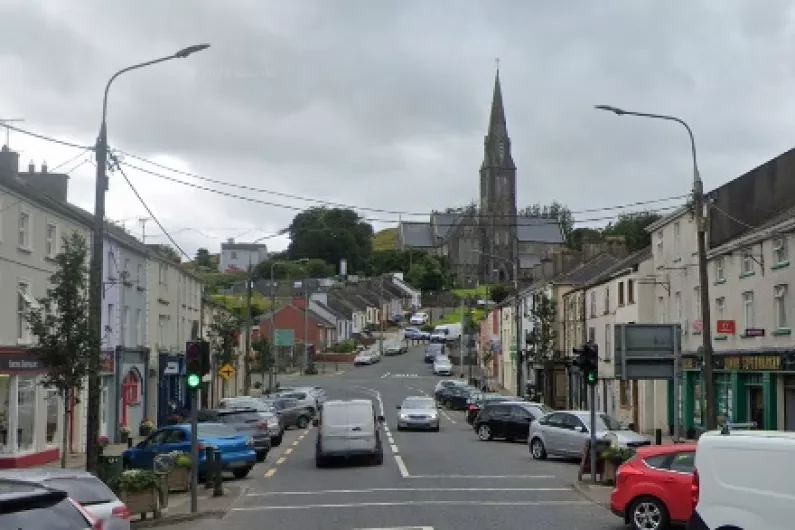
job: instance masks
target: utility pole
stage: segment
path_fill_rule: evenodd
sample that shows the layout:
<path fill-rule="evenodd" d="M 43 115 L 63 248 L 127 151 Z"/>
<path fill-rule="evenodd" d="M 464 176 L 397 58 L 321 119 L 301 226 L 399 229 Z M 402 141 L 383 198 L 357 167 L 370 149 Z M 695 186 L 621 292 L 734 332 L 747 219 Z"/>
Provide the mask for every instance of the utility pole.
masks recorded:
<path fill-rule="evenodd" d="M 305 374 L 309 366 L 309 293 L 306 275 L 305 276 L 303 284 L 304 290 L 304 372 Z"/>
<path fill-rule="evenodd" d="M 274 389 L 277 382 L 279 354 L 278 348 L 275 343 L 275 299 L 276 287 L 274 277 L 274 267 L 276 263 L 272 261 L 270 269 L 270 341 L 273 361 L 271 370 L 272 372 L 272 376 L 269 381 L 269 388 Z"/>
<path fill-rule="evenodd" d="M 472 344 L 475 338 L 474 325 L 472 314 L 472 306 L 473 300 L 470 296 L 468 299 L 468 315 L 466 321 L 467 331 L 466 335 L 467 345 L 468 373 L 469 382 L 471 384 L 473 377 L 473 365 L 472 352 L 473 346 Z"/>
<path fill-rule="evenodd" d="M 380 328 L 379 351 L 382 358 L 384 354 L 384 321 L 383 308 L 384 304 L 383 287 L 383 274 L 380 278 L 379 287 L 380 285 L 379 294 L 379 304 Z"/>
<path fill-rule="evenodd" d="M 251 328 L 252 312 L 251 307 L 253 292 L 253 268 L 251 262 L 251 258 L 249 258 L 249 265 L 247 270 L 246 283 L 246 312 L 245 331 L 246 335 L 245 340 L 244 371 L 244 394 L 248 396 L 250 389 L 250 371 L 251 341 Z"/>
<path fill-rule="evenodd" d="M 462 327 L 461 332 L 459 338 L 459 365 L 460 369 L 459 372 L 461 378 L 464 374 L 464 344 L 465 336 L 464 331 L 465 323 L 464 300 L 462 296 L 460 305 L 461 327 Z"/>
<path fill-rule="evenodd" d="M 523 394 L 522 386 L 523 378 L 523 365 L 524 361 L 522 357 L 522 350 L 521 352 L 522 341 L 521 337 L 522 327 L 521 302 L 519 289 L 518 268 L 518 253 L 513 262 L 514 289 L 515 293 L 514 307 L 516 332 L 516 387 L 516 395 L 521 398 Z"/>
<path fill-rule="evenodd" d="M 147 217 L 142 217 L 137 220 L 138 221 L 141 227 L 142 235 L 142 243 L 146 244 L 146 223 L 151 219 Z"/>

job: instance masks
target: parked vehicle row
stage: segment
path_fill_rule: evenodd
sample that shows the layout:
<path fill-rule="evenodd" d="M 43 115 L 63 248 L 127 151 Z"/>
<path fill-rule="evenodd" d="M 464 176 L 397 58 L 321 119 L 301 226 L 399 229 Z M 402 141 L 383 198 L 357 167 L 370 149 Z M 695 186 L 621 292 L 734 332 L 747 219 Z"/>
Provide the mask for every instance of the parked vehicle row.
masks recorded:
<path fill-rule="evenodd" d="M 381 361 L 381 355 L 379 350 L 379 346 L 376 344 L 368 349 L 358 353 L 354 359 L 354 366 L 371 365 Z"/>

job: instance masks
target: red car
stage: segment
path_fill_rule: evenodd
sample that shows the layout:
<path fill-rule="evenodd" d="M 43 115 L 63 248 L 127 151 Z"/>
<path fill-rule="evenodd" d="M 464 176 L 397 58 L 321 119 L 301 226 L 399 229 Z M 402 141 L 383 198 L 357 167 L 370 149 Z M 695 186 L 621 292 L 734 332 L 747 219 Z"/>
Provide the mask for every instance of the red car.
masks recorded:
<path fill-rule="evenodd" d="M 656 530 L 665 530 L 672 524 L 686 524 L 693 511 L 691 488 L 694 466 L 696 444 L 671 444 L 673 445 L 650 446 L 638 448 L 635 456 L 619 467 L 616 476 L 616 485 L 611 495 L 611 510 L 633 529 Z"/>

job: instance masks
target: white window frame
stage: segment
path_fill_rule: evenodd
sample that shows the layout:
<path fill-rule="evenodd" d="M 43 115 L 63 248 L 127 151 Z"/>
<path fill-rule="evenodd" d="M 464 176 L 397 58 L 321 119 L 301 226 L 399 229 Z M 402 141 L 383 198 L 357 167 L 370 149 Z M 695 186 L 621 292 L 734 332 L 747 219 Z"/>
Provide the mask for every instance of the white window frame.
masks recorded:
<path fill-rule="evenodd" d="M 32 217 L 30 211 L 20 208 L 18 216 L 18 236 L 17 240 L 18 246 L 21 250 L 31 251 L 31 233 Z"/>
<path fill-rule="evenodd" d="M 721 256 L 715 259 L 715 272 L 716 280 L 720 281 L 725 280 L 725 257 Z"/>
<path fill-rule="evenodd" d="M 140 263 L 137 266 L 137 285 L 141 285 L 144 269 L 144 265 Z"/>
<path fill-rule="evenodd" d="M 32 290 L 31 283 L 26 280 L 19 280 L 17 283 L 17 343 L 21 345 L 27 345 L 32 343 L 33 339 L 30 328 L 24 316 L 25 312 L 40 307 L 39 303 L 32 294 Z"/>
<path fill-rule="evenodd" d="M 604 314 L 609 314 L 610 312 L 610 290 L 609 285 L 605 287 L 604 306 Z"/>
<path fill-rule="evenodd" d="M 674 236 L 674 245 L 673 243 L 675 258 L 681 258 L 680 252 L 681 248 L 681 229 L 680 222 L 676 221 L 673 226 Z"/>
<path fill-rule="evenodd" d="M 753 291 L 747 291 L 742 293 L 743 309 L 743 316 L 744 332 L 749 329 L 754 329 L 754 322 L 755 318 L 754 309 L 754 295 Z"/>
<path fill-rule="evenodd" d="M 742 274 L 750 274 L 754 272 L 754 264 L 752 255 L 750 251 L 744 251 L 742 255 L 741 270 Z"/>
<path fill-rule="evenodd" d="M 159 265 L 159 281 L 160 285 L 167 285 L 168 276 L 167 271 L 168 273 L 168 266 L 164 263 L 160 262 L 162 263 L 157 264 Z"/>
<path fill-rule="evenodd" d="M 716 316 L 716 320 L 724 320 L 725 310 L 725 297 L 719 297 L 715 299 Z"/>
<path fill-rule="evenodd" d="M 121 346 L 130 346 L 132 345 L 128 339 L 131 335 L 130 324 L 130 307 L 126 305 L 122 309 L 122 320 L 123 332 L 120 338 Z"/>
<path fill-rule="evenodd" d="M 45 256 L 48 258 L 54 258 L 58 252 L 58 228 L 56 224 L 51 223 L 47 223 L 45 230 Z"/>
<path fill-rule="evenodd" d="M 774 286 L 774 293 L 775 325 L 776 329 L 789 329 L 790 327 L 788 320 L 789 313 L 788 308 L 788 285 L 784 284 Z"/>
<path fill-rule="evenodd" d="M 788 261 L 788 250 L 787 239 L 784 235 L 773 240 L 773 250 L 774 264 L 779 264 L 784 263 Z"/>
<path fill-rule="evenodd" d="M 595 317 L 596 315 L 596 295 L 595 291 L 591 291 L 590 310 L 590 317 Z"/>
<path fill-rule="evenodd" d="M 123 265 L 122 275 L 123 275 L 122 279 L 125 281 L 129 281 L 130 274 L 129 267 L 130 269 L 131 262 L 130 258 L 124 258 Z"/>
<path fill-rule="evenodd" d="M 108 279 L 112 280 L 117 278 L 118 271 L 117 269 L 115 255 L 113 249 L 110 249 L 107 254 L 108 270 Z"/>
<path fill-rule="evenodd" d="M 664 248 L 663 244 L 664 240 L 664 235 L 662 230 L 658 230 L 660 231 L 657 231 L 657 247 L 660 257 L 662 257 Z"/>

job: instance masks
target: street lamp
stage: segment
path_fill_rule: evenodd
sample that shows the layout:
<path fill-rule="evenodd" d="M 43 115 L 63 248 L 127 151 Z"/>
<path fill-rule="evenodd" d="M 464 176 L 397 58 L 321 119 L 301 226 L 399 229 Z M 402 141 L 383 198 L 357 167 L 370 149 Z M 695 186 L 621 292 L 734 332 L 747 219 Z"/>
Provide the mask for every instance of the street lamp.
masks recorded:
<path fill-rule="evenodd" d="M 706 248 L 706 220 L 704 214 L 704 203 L 703 184 L 698 167 L 696 145 L 691 127 L 682 119 L 674 116 L 630 111 L 608 105 L 595 105 L 596 109 L 614 113 L 619 116 L 632 116 L 676 122 L 686 129 L 690 142 L 693 171 L 693 197 L 694 211 L 697 228 L 698 261 L 701 307 L 703 359 L 703 372 L 706 400 L 707 430 L 714 430 L 717 426 L 713 372 L 713 361 L 712 336 Z M 676 389 L 680 381 L 674 381 Z M 678 421 L 675 427 L 678 436 Z M 678 366 L 674 373 L 679 373 Z"/>
<path fill-rule="evenodd" d="M 88 379 L 88 413 L 86 429 L 86 470 L 93 473 L 97 468 L 98 460 L 97 446 L 99 431 L 100 380 L 99 376 L 102 333 L 102 292 L 103 242 L 105 210 L 105 193 L 108 187 L 106 174 L 108 141 L 107 136 L 107 109 L 109 89 L 114 81 L 124 73 L 171 60 L 185 58 L 192 54 L 209 48 L 210 44 L 200 44 L 185 48 L 171 55 L 126 67 L 112 75 L 105 86 L 102 105 L 101 125 L 95 148 L 95 154 L 97 167 L 95 187 L 95 205 L 92 250 L 90 269 L 90 312 L 93 338 L 95 342 L 90 358 L 90 367 Z"/>
<path fill-rule="evenodd" d="M 523 367 L 521 353 L 521 309 L 521 303 L 519 294 L 518 259 L 514 260 L 497 255 L 491 254 L 472 249 L 472 252 L 511 264 L 513 272 L 513 280 L 515 295 L 514 305 L 516 334 L 516 361 L 517 368 L 516 387 L 516 392 L 517 396 L 522 397 Z"/>

